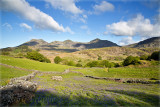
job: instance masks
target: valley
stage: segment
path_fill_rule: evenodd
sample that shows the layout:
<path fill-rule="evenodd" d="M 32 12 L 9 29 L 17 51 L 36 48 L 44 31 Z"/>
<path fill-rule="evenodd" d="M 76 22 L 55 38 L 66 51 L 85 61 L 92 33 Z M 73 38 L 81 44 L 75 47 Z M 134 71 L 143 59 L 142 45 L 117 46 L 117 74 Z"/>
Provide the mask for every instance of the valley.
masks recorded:
<path fill-rule="evenodd" d="M 19 76 L 26 75 L 26 73 L 31 73 L 30 69 L 39 71 L 31 82 L 36 83 L 38 87 L 35 95 L 30 102 L 25 104 L 21 102 L 20 106 L 65 106 L 76 105 L 80 106 L 84 105 L 87 106 L 91 106 L 95 105 L 102 106 L 108 105 L 109 106 L 145 106 L 156 106 L 159 102 L 158 98 L 159 94 L 159 84 L 153 83 L 146 84 L 138 83 L 128 83 L 118 82 L 110 80 L 104 80 L 85 77 L 86 76 L 102 77 L 128 79 L 138 79 L 148 81 L 155 81 L 159 80 L 159 69 L 157 65 L 153 65 L 149 67 L 142 67 L 137 66 L 129 67 L 113 68 L 109 68 L 109 71 L 106 71 L 106 68 L 93 68 L 81 69 L 69 66 L 55 64 L 43 63 L 26 59 L 8 57 L 6 56 L 1 56 L 1 63 L 6 64 L 12 66 L 18 67 L 18 68 L 12 68 L 1 65 L 2 76 L 1 85 L 5 85 L 10 78 L 14 78 Z M 60 76 L 64 79 L 60 81 L 51 80 L 52 76 Z M 14 75 L 10 73 L 11 77 L 3 76 L 7 75 L 10 70 L 14 73 L 19 72 L 23 73 L 20 75 Z M 78 71 L 74 72 L 63 73 L 66 69 L 73 71 Z M 19 71 L 20 68 L 28 69 L 28 71 L 24 70 Z M 2 81 L 7 81 L 3 83 Z"/>
<path fill-rule="evenodd" d="M 16 88 L 10 89 L 13 90 L 15 89 L 14 94 L 18 96 L 25 90 L 30 93 L 30 97 L 27 101 L 25 97 L 20 99 L 16 105 L 15 102 L 5 102 L 5 97 L 1 98 L 5 103 L 0 104 L 4 105 L 33 106 L 85 106 L 125 106 L 157 106 L 159 103 L 159 88 L 160 90 L 159 83 L 159 61 L 153 57 L 153 53 L 157 54 L 160 48 L 156 46 L 151 48 L 152 47 L 133 48 L 129 46 L 119 47 L 121 46 L 104 47 L 89 49 L 81 49 L 73 52 L 69 51 L 65 51 L 63 46 L 63 51 L 54 49 L 50 45 L 50 49 L 42 48 L 44 46 L 41 44 L 49 44 L 41 40 L 38 42 L 39 46 L 31 40 L 33 42 L 28 42 L 27 47 L 25 42 L 25 45 L 21 45 L 17 47 L 1 49 L 0 61 L 1 73 L 1 82 L 0 80 L 1 90 L 0 90 L 5 96 L 4 89 L 10 92 L 10 91 L 7 87 L 11 87 L 19 84 L 23 84 L 24 89 L 19 88 L 20 93 L 15 93 L 17 89 Z M 20 80 L 32 74 L 35 74 L 35 76 L 28 80 Z M 129 65 L 125 65 L 126 61 L 130 56 L 133 61 Z M 37 85 L 32 93 L 30 89 L 32 85 Z M 61 80 L 53 80 L 52 78 L 57 76 L 61 78 Z M 97 39 L 90 43 L 94 43 L 96 44 L 99 39 Z M 60 58 L 58 63 L 55 59 L 58 56 Z M 44 62 L 43 57 L 51 62 Z M 30 84 L 30 86 L 25 87 L 25 84 Z M 65 43 L 69 43 L 72 41 L 65 41 Z M 10 94 L 6 94 L 8 99 Z M 14 85 L 11 81 L 15 80 Z M 19 79 L 17 83 L 15 78 Z M 72 47 L 67 47 L 68 49 Z"/>

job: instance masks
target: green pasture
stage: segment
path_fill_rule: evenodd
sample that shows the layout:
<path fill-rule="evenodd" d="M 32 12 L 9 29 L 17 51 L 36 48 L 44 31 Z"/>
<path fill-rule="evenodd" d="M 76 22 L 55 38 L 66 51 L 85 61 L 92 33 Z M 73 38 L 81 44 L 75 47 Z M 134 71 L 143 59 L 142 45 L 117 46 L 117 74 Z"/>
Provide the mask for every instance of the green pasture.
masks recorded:
<path fill-rule="evenodd" d="M 114 68 L 110 68 L 107 70 L 106 68 L 102 69 L 99 69 L 97 68 L 98 69 L 92 68 L 85 69 L 75 70 L 78 71 L 84 74 L 85 75 L 100 77 L 105 77 L 120 78 L 149 78 L 147 79 L 152 78 L 159 79 L 160 71 L 159 72 L 159 67 L 157 64 L 157 66 L 141 67 L 122 67 Z"/>
<path fill-rule="evenodd" d="M 65 65 L 61 65 L 49 63 L 45 63 L 32 60 L 21 58 L 15 58 L 6 56 L 2 56 L 1 54 L 0 58 L 1 62 L 0 60 L 1 63 L 10 65 L 23 68 L 30 69 L 38 70 L 43 71 L 57 71 L 62 72 L 66 69 L 70 68 L 70 67 Z"/>
<path fill-rule="evenodd" d="M 9 79 L 13 78 L 27 75 L 33 72 L 29 71 L 25 71 L 19 70 L 13 68 L 9 68 L 4 66 L 0 66 L 0 85 L 6 85 L 7 83 L 8 81 L 9 83 Z"/>

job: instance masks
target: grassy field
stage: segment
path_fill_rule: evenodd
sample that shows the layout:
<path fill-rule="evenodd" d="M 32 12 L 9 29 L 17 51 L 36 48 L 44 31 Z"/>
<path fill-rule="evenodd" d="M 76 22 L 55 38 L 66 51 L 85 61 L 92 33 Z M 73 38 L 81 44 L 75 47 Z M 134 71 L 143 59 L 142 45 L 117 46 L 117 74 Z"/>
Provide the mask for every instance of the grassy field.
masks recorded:
<path fill-rule="evenodd" d="M 106 68 L 102 69 L 95 69 L 91 68 L 85 69 L 75 70 L 78 71 L 79 71 L 85 75 L 95 76 L 100 77 L 106 77 L 121 78 L 149 78 L 147 79 L 152 78 L 159 79 L 160 72 L 159 71 L 159 66 L 157 65 L 158 66 L 142 67 L 125 67 L 113 68 L 109 68 L 109 70 L 104 69 Z"/>
<path fill-rule="evenodd" d="M 130 83 L 123 83 L 111 81 L 103 80 L 99 80 L 86 77 L 78 73 L 71 72 L 66 74 L 61 74 L 64 70 L 72 67 L 62 65 L 43 63 L 26 59 L 22 59 L 9 57 L 5 56 L 1 56 L 1 63 L 28 69 L 33 69 L 37 70 L 46 71 L 38 74 L 36 76 L 32 81 L 38 84 L 38 88 L 35 96 L 30 103 L 21 104 L 21 106 L 72 106 L 110 106 L 159 106 L 159 98 L 160 94 L 159 91 L 160 89 L 159 84 L 152 84 Z M 148 79 L 152 78 L 159 79 L 159 66 L 155 66 L 141 67 L 136 67 L 134 66 L 130 67 L 110 68 L 108 73 L 106 69 L 91 68 L 76 70 L 76 69 L 72 71 L 78 71 L 86 75 L 94 76 L 99 77 L 103 77 L 126 78 L 146 78 Z M 29 72 L 15 69 L 11 68 L 7 68 L 1 65 L 1 79 L 4 80 L 15 77 L 28 74 L 32 72 Z M 62 76 L 63 80 L 61 81 L 55 81 L 51 79 L 54 75 Z M 59 74 L 52 73 L 48 74 L 47 71 L 53 71 Z"/>
<path fill-rule="evenodd" d="M 9 83 L 9 79 L 13 78 L 27 75 L 33 72 L 29 71 L 25 71 L 19 70 L 13 68 L 9 68 L 4 66 L 0 66 L 0 85 L 6 85 L 7 83 L 8 81 Z"/>
<path fill-rule="evenodd" d="M 49 63 L 44 63 L 40 62 L 27 59 L 17 58 L 10 57 L 6 56 L 2 56 L 2 54 L 0 57 L 1 61 L 0 61 L 1 63 L 10 65 L 19 67 L 29 69 L 31 69 L 43 71 L 57 71 L 62 72 L 66 69 L 70 68 L 70 67 L 65 65 L 61 65 Z"/>
<path fill-rule="evenodd" d="M 30 103 L 24 105 L 33 106 L 72 106 L 70 105 L 87 106 L 157 106 L 159 103 L 159 94 L 160 96 L 159 90 L 160 88 L 158 84 L 138 84 L 134 83 L 134 84 L 121 83 L 112 81 L 100 80 L 88 78 L 76 73 L 70 73 L 66 74 L 58 75 L 63 77 L 63 81 L 54 81 L 50 78 L 56 74 L 38 74 L 33 80 L 33 82 L 35 82 L 39 84 L 39 86 L 35 96 Z"/>

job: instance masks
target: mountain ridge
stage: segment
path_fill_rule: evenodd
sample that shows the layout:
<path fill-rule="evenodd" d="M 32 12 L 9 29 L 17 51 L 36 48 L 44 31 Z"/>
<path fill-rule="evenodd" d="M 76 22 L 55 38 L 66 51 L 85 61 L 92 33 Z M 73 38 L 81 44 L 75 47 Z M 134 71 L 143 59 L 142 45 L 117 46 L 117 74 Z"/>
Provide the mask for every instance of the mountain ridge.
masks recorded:
<path fill-rule="evenodd" d="M 160 37 L 151 37 L 153 38 L 149 38 L 144 40 L 137 43 L 131 44 L 124 47 L 137 48 L 155 48 L 155 47 L 159 48 L 160 46 Z"/>
<path fill-rule="evenodd" d="M 117 46 L 117 44 L 107 40 L 103 40 L 96 38 L 98 39 L 95 39 L 89 42 L 76 42 L 71 40 L 59 41 L 53 41 L 49 43 L 45 41 L 42 39 L 33 39 L 20 45 L 20 46 L 24 45 L 29 46 L 33 49 L 51 50 L 61 50 L 65 49 L 72 52 L 82 50 L 96 48 L 108 47 L 119 46 L 118 44 Z"/>

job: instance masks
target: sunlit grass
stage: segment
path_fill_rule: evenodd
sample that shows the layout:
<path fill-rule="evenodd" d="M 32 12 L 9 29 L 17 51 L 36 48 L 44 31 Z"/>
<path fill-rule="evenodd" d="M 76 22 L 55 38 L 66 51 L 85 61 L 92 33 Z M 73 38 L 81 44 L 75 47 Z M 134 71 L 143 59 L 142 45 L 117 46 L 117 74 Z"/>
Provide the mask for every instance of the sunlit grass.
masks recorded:
<path fill-rule="evenodd" d="M 120 78 L 148 78 L 148 79 L 152 78 L 159 79 L 160 72 L 159 70 L 159 66 L 151 66 L 147 67 L 125 67 L 113 68 L 109 68 L 108 72 L 107 73 L 105 69 L 96 69 L 94 68 L 76 70 L 84 74 L 85 75 L 87 75 L 99 77 L 105 77 Z"/>
<path fill-rule="evenodd" d="M 56 64 L 49 63 L 45 63 L 31 60 L 28 59 L 16 58 L 6 56 L 2 56 L 2 54 L 0 57 L 1 61 L 0 61 L 1 63 L 10 65 L 24 68 L 29 69 L 31 69 L 43 71 L 57 71 L 62 72 L 66 69 L 70 68 L 69 66 Z"/>
<path fill-rule="evenodd" d="M 9 79 L 13 78 L 27 75 L 33 72 L 29 71 L 18 70 L 13 68 L 9 68 L 4 66 L 0 66 L 0 78 L 1 82 L 0 85 L 6 85 L 9 81 Z"/>

